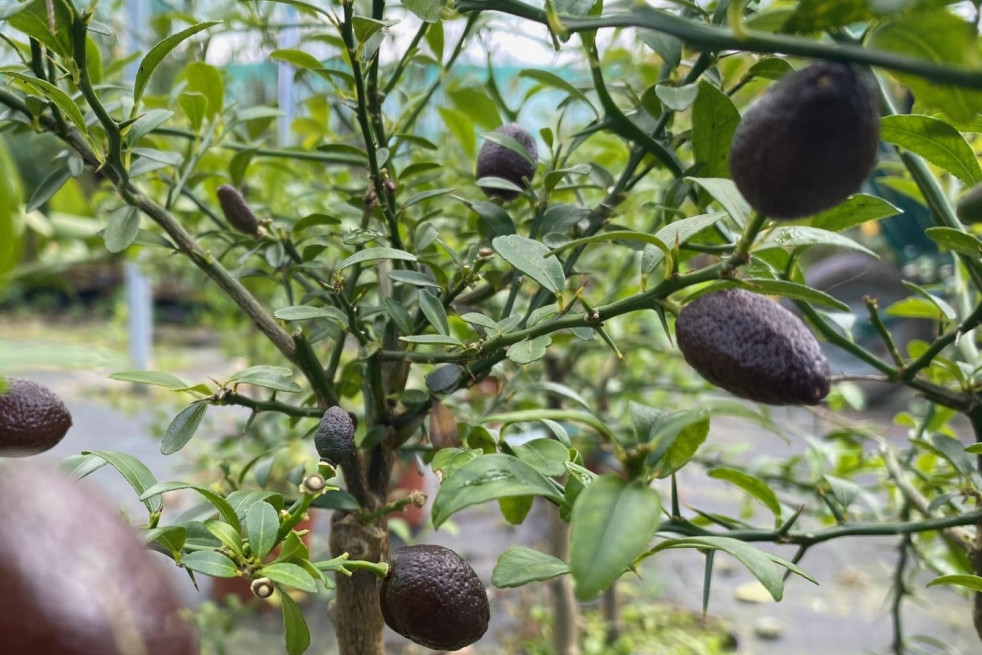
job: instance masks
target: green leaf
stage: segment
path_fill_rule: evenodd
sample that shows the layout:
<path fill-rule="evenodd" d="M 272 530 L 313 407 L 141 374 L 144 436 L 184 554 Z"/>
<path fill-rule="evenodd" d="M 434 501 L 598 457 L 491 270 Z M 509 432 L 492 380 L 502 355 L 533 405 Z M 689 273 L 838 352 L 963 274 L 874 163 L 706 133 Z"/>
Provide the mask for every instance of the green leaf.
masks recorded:
<path fill-rule="evenodd" d="M 691 537 L 666 540 L 647 552 L 644 557 L 650 556 L 664 550 L 676 548 L 689 548 L 722 550 L 736 557 L 761 583 L 776 601 L 782 600 L 784 590 L 783 577 L 778 567 L 781 566 L 810 581 L 817 584 L 813 577 L 793 563 L 775 555 L 760 550 L 748 544 L 733 538 L 725 537 L 707 536 L 705 537 Z"/>
<path fill-rule="evenodd" d="M 881 139 L 906 149 L 920 156 L 931 163 L 955 175 L 967 186 L 972 186 L 982 180 L 982 170 L 972 148 L 959 131 L 945 121 L 925 115 L 892 115 L 881 118 Z"/>
<path fill-rule="evenodd" d="M 793 248 L 818 245 L 827 246 L 834 246 L 852 249 L 877 257 L 875 253 L 852 239 L 831 231 L 805 226 L 779 226 L 768 231 L 763 238 L 757 241 L 753 247 L 753 251 L 762 251 L 775 248 Z"/>
<path fill-rule="evenodd" d="M 247 509 L 245 522 L 246 526 L 246 531 L 253 554 L 261 561 L 269 554 L 276 542 L 280 523 L 278 512 L 267 502 L 257 502 Z"/>
<path fill-rule="evenodd" d="M 239 489 L 227 495 L 226 500 L 235 512 L 237 516 L 244 519 L 249 508 L 256 503 L 266 501 L 278 510 L 283 508 L 283 499 L 281 495 L 275 492 L 263 490 L 255 490 Z"/>
<path fill-rule="evenodd" d="M 313 593 L 317 591 L 316 583 L 313 577 L 303 568 L 295 564 L 280 562 L 263 567 L 258 574 L 266 577 L 275 582 L 308 592 Z"/>
<path fill-rule="evenodd" d="M 45 177 L 34 191 L 25 208 L 26 212 L 32 212 L 38 209 L 47 202 L 59 190 L 60 190 L 71 177 L 70 171 L 67 165 L 63 165 L 54 169 Z"/>
<path fill-rule="evenodd" d="M 740 114 L 728 96 L 718 88 L 705 81 L 699 81 L 698 86 L 698 94 L 692 106 L 692 145 L 694 161 L 701 165 L 699 171 L 700 177 L 729 178 L 729 164 L 728 160 L 731 140 L 736 127 L 740 121 Z"/>
<path fill-rule="evenodd" d="M 501 454 L 493 454 L 478 457 L 453 470 L 443 482 L 433 504 L 432 511 L 432 521 L 435 529 L 455 513 L 467 507 L 504 497 L 527 496 L 542 496 L 557 502 L 562 502 L 562 494 L 556 485 L 529 465 L 515 457 Z"/>
<path fill-rule="evenodd" d="M 187 530 L 184 526 L 172 525 L 150 529 L 143 533 L 142 537 L 146 544 L 156 543 L 167 551 L 176 559 L 180 556 L 183 547 L 187 537 Z"/>
<path fill-rule="evenodd" d="M 618 579 L 642 552 L 660 524 L 661 503 L 657 492 L 639 480 L 628 481 L 611 474 L 601 476 L 580 493 L 573 506 L 570 523 L 570 570 L 573 576 L 575 595 L 581 601 L 592 599 Z"/>
<path fill-rule="evenodd" d="M 436 335 L 429 334 L 425 335 L 416 335 L 399 337 L 399 340 L 408 343 L 435 345 L 454 346 L 464 346 L 463 342 L 457 338 L 452 336 Z"/>
<path fill-rule="evenodd" d="M 655 88 L 655 94 L 666 107 L 674 111 L 683 111 L 689 108 L 696 99 L 699 92 L 699 87 L 694 84 L 685 85 L 678 87 L 662 84 L 658 84 Z"/>
<path fill-rule="evenodd" d="M 301 655 L 310 647 L 310 633 L 304 617 L 297 603 L 287 594 L 281 592 L 279 595 L 282 605 L 286 650 L 288 655 Z"/>
<path fill-rule="evenodd" d="M 355 253 L 347 258 L 338 266 L 337 270 L 339 271 L 353 265 L 370 261 L 374 261 L 387 259 L 409 261 L 415 261 L 418 259 L 413 255 L 404 251 L 386 247 L 375 247 L 364 249 Z"/>
<path fill-rule="evenodd" d="M 82 135 L 88 138 L 88 133 L 83 113 L 68 94 L 60 88 L 44 80 L 13 71 L 0 71 L 1 74 L 20 80 L 35 92 L 40 94 L 55 105 L 74 125 Z"/>
<path fill-rule="evenodd" d="M 851 312 L 850 307 L 846 304 L 826 293 L 801 284 L 784 280 L 753 278 L 746 280 L 747 285 L 756 292 L 768 295 L 775 295 L 830 307 L 843 312 Z"/>
<path fill-rule="evenodd" d="M 227 547 L 234 553 L 238 555 L 243 555 L 243 541 L 239 531 L 224 521 L 218 520 L 206 520 L 204 524 L 209 533 L 216 537 L 223 545 Z"/>
<path fill-rule="evenodd" d="M 193 436 L 200 424 L 209 405 L 202 401 L 197 401 L 184 408 L 172 421 L 169 425 L 160 446 L 161 454 L 170 455 L 182 449 Z"/>
<path fill-rule="evenodd" d="M 71 30 L 77 14 L 70 0 L 55 0 L 50 3 L 46 0 L 35 0 L 24 4 L 6 6 L 0 9 L 0 14 L 7 19 L 11 27 L 33 38 L 52 51 L 67 58 L 71 57 L 73 50 Z M 54 17 L 49 17 L 47 9 L 49 4 L 54 11 Z M 54 30 L 51 29 L 50 20 L 54 21 Z"/>
<path fill-rule="evenodd" d="M 153 386 L 159 386 L 175 390 L 187 388 L 188 385 L 180 379 L 168 373 L 155 371 L 126 371 L 109 374 L 108 378 L 116 380 L 131 382 Z"/>
<path fill-rule="evenodd" d="M 224 82 L 221 74 L 217 68 L 201 61 L 193 61 L 186 65 L 184 71 L 188 90 L 193 93 L 199 93 L 204 96 L 207 102 L 206 116 L 213 118 L 222 112 L 224 100 Z"/>
<path fill-rule="evenodd" d="M 806 220 L 811 227 L 838 232 L 866 222 L 900 214 L 901 210 L 885 200 L 881 198 L 864 194 L 855 194 L 836 206 Z"/>
<path fill-rule="evenodd" d="M 795 7 L 794 12 L 785 23 L 784 30 L 791 32 L 819 32 L 830 28 L 846 26 L 858 22 L 872 19 L 874 15 L 869 0 L 801 0 Z"/>
<path fill-rule="evenodd" d="M 193 551 L 183 555 L 181 562 L 184 567 L 193 571 L 205 574 L 212 577 L 225 578 L 237 577 L 237 569 L 234 563 L 226 556 L 220 552 L 204 550 L 206 551 Z"/>
<path fill-rule="evenodd" d="M 449 335 L 450 330 L 447 316 L 442 303 L 434 294 L 424 289 L 418 289 L 417 293 L 419 304 L 423 314 L 431 325 L 436 329 L 438 333 L 445 336 Z"/>
<path fill-rule="evenodd" d="M 338 322 L 343 325 L 347 325 L 347 316 L 340 310 L 334 307 L 319 307 L 299 305 L 284 308 L 274 311 L 273 315 L 276 319 L 291 321 L 307 320 L 323 318 L 329 318 Z"/>
<path fill-rule="evenodd" d="M 551 555 L 525 547 L 510 547 L 503 553 L 499 557 L 492 573 L 491 584 L 498 588 L 509 588 L 518 587 L 533 582 L 548 580 L 570 572 L 570 565 Z"/>
<path fill-rule="evenodd" d="M 942 8 L 937 10 L 901 14 L 881 23 L 873 29 L 867 41 L 868 47 L 900 53 L 921 60 L 938 64 L 953 64 L 967 68 L 975 67 L 978 57 L 978 33 L 974 25 Z M 912 91 L 918 106 L 942 111 L 956 121 L 970 121 L 982 108 L 982 93 L 954 85 L 938 84 L 926 77 L 890 71 L 893 75 Z"/>
<path fill-rule="evenodd" d="M 938 585 L 950 585 L 961 586 L 975 592 L 982 593 L 982 577 L 974 575 L 964 574 L 950 574 L 940 576 L 930 581 L 927 585 L 928 587 Z"/>
<path fill-rule="evenodd" d="M 395 270 L 387 272 L 387 277 L 394 281 L 408 284 L 419 287 L 427 287 L 440 288 L 441 284 L 428 275 L 417 271 L 405 270 Z"/>
<path fill-rule="evenodd" d="M 511 447 L 515 455 L 545 476 L 560 476 L 566 472 L 565 464 L 569 461 L 569 449 L 557 441 L 546 438 L 539 438 Z"/>
<path fill-rule="evenodd" d="M 550 250 L 544 243 L 513 234 L 505 236 L 496 237 L 492 242 L 493 249 L 504 259 L 518 270 L 530 277 L 546 289 L 557 295 L 561 292 L 565 284 L 565 275 L 561 264 L 556 256 L 549 254 Z"/>
<path fill-rule="evenodd" d="M 493 237 L 515 234 L 516 230 L 513 220 L 505 209 L 500 206 L 490 202 L 484 201 L 478 201 L 469 204 L 470 209 L 478 214 L 479 218 L 486 224 Z"/>
<path fill-rule="evenodd" d="M 286 62 L 298 68 L 310 70 L 318 70 L 324 68 L 324 64 L 314 56 L 301 50 L 295 49 L 278 49 L 270 53 L 270 58 L 274 60 Z"/>
<path fill-rule="evenodd" d="M 505 497 L 497 499 L 502 515 L 509 524 L 514 525 L 519 525 L 524 521 L 532 507 L 534 502 L 534 496 L 516 496 L 514 497 Z"/>
<path fill-rule="evenodd" d="M 143 494 L 150 488 L 154 487 L 157 483 L 155 476 L 144 464 L 134 457 L 125 453 L 99 450 L 101 451 L 83 451 L 82 455 L 93 455 L 101 458 L 116 469 L 137 493 L 141 495 L 141 499 L 149 512 L 154 513 L 160 511 L 162 501 L 158 498 L 144 498 Z"/>
<path fill-rule="evenodd" d="M 694 236 L 726 217 L 726 213 L 716 212 L 686 218 L 667 225 L 656 232 L 655 238 L 666 246 L 671 253 L 675 248 L 676 244 L 682 245 Z M 660 250 L 646 249 L 647 256 L 643 260 L 642 270 L 646 274 L 651 273 L 664 260 L 665 252 Z"/>
<path fill-rule="evenodd" d="M 506 354 L 509 360 L 520 365 L 526 365 L 538 360 L 545 356 L 547 349 L 551 343 L 551 337 L 548 335 L 542 335 L 537 337 L 521 341 L 510 346 L 507 350 Z"/>
<path fill-rule="evenodd" d="M 225 521 L 237 531 L 241 531 L 241 523 L 236 513 L 226 499 L 207 488 L 184 482 L 175 481 L 154 484 L 141 493 L 141 501 L 155 500 L 159 508 L 160 502 L 159 496 L 168 492 L 185 489 L 192 489 L 206 498 L 216 509 Z"/>
<path fill-rule="evenodd" d="M 140 105 L 141 98 L 152 75 L 165 57 L 185 40 L 197 33 L 212 26 L 219 24 L 222 21 L 206 21 L 192 26 L 176 34 L 170 36 L 157 43 L 144 57 L 139 66 L 134 83 L 133 106 L 135 111 Z"/>
<path fill-rule="evenodd" d="M 401 0 L 401 4 L 422 20 L 428 23 L 437 23 L 440 19 L 440 15 L 446 0 Z"/>
<path fill-rule="evenodd" d="M 558 75 L 542 69 L 529 68 L 521 71 L 518 77 L 532 79 L 545 86 L 557 89 L 565 92 L 572 98 L 580 101 L 587 105 L 593 111 L 594 115 L 598 115 L 596 109 L 583 92 L 569 82 Z"/>
<path fill-rule="evenodd" d="M 104 459 L 92 454 L 74 454 L 66 457 L 60 465 L 60 469 L 71 479 L 78 480 L 107 465 L 109 463 Z"/>
<path fill-rule="evenodd" d="M 140 225 L 140 218 L 139 211 L 134 207 L 123 205 L 110 213 L 107 227 L 103 234 L 106 248 L 110 253 L 117 253 L 121 252 L 131 245 L 136 238 Z"/>
<path fill-rule="evenodd" d="M 948 227 L 930 227 L 925 230 L 925 235 L 940 246 L 946 249 L 973 257 L 979 257 L 982 252 L 982 240 L 962 230 Z"/>
<path fill-rule="evenodd" d="M 292 378 L 292 371 L 287 368 L 261 365 L 251 367 L 237 373 L 228 378 L 227 384 L 249 384 L 279 391 L 292 392 L 299 392 L 303 390 Z"/>
<path fill-rule="evenodd" d="M 774 514 L 775 518 L 780 518 L 782 512 L 780 503 L 775 494 L 763 481 L 756 477 L 735 469 L 724 467 L 718 467 L 709 471 L 707 475 L 712 478 L 723 480 L 737 486 L 758 500 Z"/>
<path fill-rule="evenodd" d="M 698 185 L 703 188 L 738 225 L 742 226 L 746 224 L 751 212 L 751 207 L 741 195 L 732 180 L 725 178 L 691 177 L 686 177 L 684 180 Z"/>

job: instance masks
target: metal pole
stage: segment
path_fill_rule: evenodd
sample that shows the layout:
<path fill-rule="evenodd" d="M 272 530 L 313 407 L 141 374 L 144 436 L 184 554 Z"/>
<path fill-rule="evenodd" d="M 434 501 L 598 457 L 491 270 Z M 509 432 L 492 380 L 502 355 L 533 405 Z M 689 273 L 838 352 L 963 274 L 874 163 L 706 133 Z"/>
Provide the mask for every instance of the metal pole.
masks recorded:
<path fill-rule="evenodd" d="M 127 304 L 128 308 L 129 354 L 133 366 L 141 371 L 150 368 L 153 339 L 152 301 L 151 280 L 143 274 L 138 262 L 128 260 L 124 263 Z M 149 21 L 149 2 L 145 0 L 125 0 L 125 12 L 130 28 L 122 33 L 130 35 L 129 50 L 135 50 L 143 48 L 145 34 Z M 139 62 L 134 60 L 127 65 L 125 72 L 127 80 L 132 82 L 136 76 Z"/>
<path fill-rule="evenodd" d="M 291 136 L 291 127 L 296 113 L 294 103 L 294 71 L 291 65 L 283 61 L 278 61 L 277 95 L 278 105 L 281 112 L 278 122 L 278 142 L 281 147 L 290 146 Z M 288 27 L 281 31 L 278 40 L 278 48 L 287 49 L 295 47 L 299 39 L 299 32 L 297 27 Z M 284 22 L 290 26 L 296 19 L 296 12 L 294 8 L 289 6 L 284 8 Z"/>

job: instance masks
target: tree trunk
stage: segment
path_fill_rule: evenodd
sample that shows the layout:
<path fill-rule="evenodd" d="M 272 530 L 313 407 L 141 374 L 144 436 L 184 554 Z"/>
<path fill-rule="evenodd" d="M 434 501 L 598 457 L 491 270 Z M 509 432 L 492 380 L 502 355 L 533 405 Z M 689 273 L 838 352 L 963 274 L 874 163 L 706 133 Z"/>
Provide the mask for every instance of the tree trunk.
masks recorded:
<path fill-rule="evenodd" d="M 385 655 L 383 636 L 384 624 L 378 601 L 378 577 L 369 571 L 355 571 L 351 577 L 336 575 L 337 594 L 331 618 L 336 632 L 340 655 Z M 388 558 L 388 533 L 384 518 L 368 524 L 360 522 L 358 515 L 339 512 L 334 515 L 330 537 L 330 548 L 333 558 L 348 552 L 350 559 L 377 562 Z"/>
<path fill-rule="evenodd" d="M 578 640 L 578 606 L 574 596 L 570 576 L 559 576 L 550 583 L 554 597 L 553 607 L 554 611 L 553 636 L 554 647 L 557 655 L 580 655 Z M 550 550 L 552 555 L 564 561 L 568 558 L 569 525 L 561 519 L 557 508 L 548 506 L 550 525 Z"/>

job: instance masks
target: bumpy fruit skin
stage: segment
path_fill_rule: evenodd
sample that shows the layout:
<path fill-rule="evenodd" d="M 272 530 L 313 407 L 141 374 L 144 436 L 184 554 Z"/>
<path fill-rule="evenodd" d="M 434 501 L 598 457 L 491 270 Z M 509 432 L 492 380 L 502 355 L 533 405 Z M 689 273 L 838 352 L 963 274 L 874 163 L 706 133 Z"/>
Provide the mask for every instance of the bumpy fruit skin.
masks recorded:
<path fill-rule="evenodd" d="M 740 192 L 753 208 L 771 218 L 790 219 L 812 215 L 836 205 L 858 190 L 875 165 L 879 140 L 879 103 L 875 80 L 872 74 L 841 63 L 821 62 L 785 76 L 771 87 L 745 113 L 733 136 L 729 160 L 731 175 Z"/>
<path fill-rule="evenodd" d="M 978 184 L 967 191 L 958 199 L 956 207 L 956 214 L 960 221 L 967 224 L 982 222 L 982 184 Z"/>
<path fill-rule="evenodd" d="M 335 464 L 343 462 L 354 450 L 354 440 L 355 426 L 349 414 L 339 406 L 334 406 L 325 411 L 316 430 L 314 439 L 317 452 L 321 458 Z"/>
<path fill-rule="evenodd" d="M 0 473 L 0 579 L 3 583 L 0 606 L 0 652 L 11 655 L 197 655 L 199 651 L 193 632 L 181 616 L 178 596 L 155 557 L 135 534 L 89 485 L 71 481 L 55 471 L 31 466 L 7 466 Z"/>
<path fill-rule="evenodd" d="M 380 608 L 386 624 L 395 631 L 418 644 L 436 650 L 457 650 L 475 642 L 486 632 L 490 618 L 490 607 L 485 587 L 473 569 L 454 551 L 438 545 L 417 545 L 398 548 L 388 559 L 390 569 L 380 586 Z"/>
<path fill-rule="evenodd" d="M 687 362 L 706 380 L 740 397 L 763 403 L 777 405 L 815 405 L 828 394 L 830 385 L 828 364 L 815 337 L 798 317 L 766 297 L 741 289 L 726 289 L 701 296 L 686 305 L 679 313 L 676 323 L 676 340 Z"/>
<path fill-rule="evenodd" d="M 228 185 L 221 185 L 216 192 L 224 216 L 231 226 L 241 232 L 257 238 L 261 237 L 264 231 L 261 222 L 241 194 L 235 187 Z"/>
<path fill-rule="evenodd" d="M 526 150 L 528 159 L 511 149 L 492 141 L 485 141 L 478 154 L 476 172 L 477 179 L 488 177 L 498 177 L 509 181 L 520 187 L 525 187 L 534 176 L 537 156 L 537 147 L 534 137 L 520 125 L 512 123 L 498 128 L 493 132 L 512 138 Z M 517 191 L 481 186 L 482 191 L 487 195 L 507 200 L 513 199 L 519 195 Z"/>
<path fill-rule="evenodd" d="M 35 382 L 20 378 L 6 378 L 0 390 L 0 457 L 23 457 L 45 452 L 59 443 L 72 425 L 72 417 L 62 400 L 51 390 Z"/>

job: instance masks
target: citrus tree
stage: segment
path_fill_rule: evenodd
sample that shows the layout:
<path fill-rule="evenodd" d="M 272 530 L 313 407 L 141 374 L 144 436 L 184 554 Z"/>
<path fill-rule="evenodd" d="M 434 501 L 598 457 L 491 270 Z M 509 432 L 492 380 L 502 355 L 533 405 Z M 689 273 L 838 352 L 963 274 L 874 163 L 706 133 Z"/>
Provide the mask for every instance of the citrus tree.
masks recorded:
<path fill-rule="evenodd" d="M 454 555 L 389 554 L 387 520 L 420 496 L 390 502 L 386 493 L 400 457 L 420 458 L 440 474 L 441 488 L 429 507 L 436 528 L 466 507 L 496 501 L 507 521 L 523 522 L 535 498 L 544 499 L 568 529 L 568 553 L 509 548 L 498 561 L 492 584 L 507 588 L 558 577 L 581 600 L 591 600 L 640 563 L 667 549 L 688 549 L 734 556 L 779 600 L 787 571 L 808 578 L 806 551 L 847 536 L 898 535 L 895 653 L 906 652 L 899 612 L 911 557 L 938 571 L 934 583 L 957 585 L 975 594 L 975 624 L 982 635 L 979 444 L 964 444 L 951 426 L 955 415 L 967 417 L 975 442 L 982 433 L 976 327 L 982 318 L 982 249 L 971 195 L 955 215 L 960 191 L 982 181 L 973 148 L 982 103 L 976 7 L 924 1 L 888 8 L 856 0 L 641 5 L 572 0 L 526 3 L 517 0 L 264 1 L 160 14 L 153 24 L 164 35 L 143 53 L 125 51 L 110 7 L 78 6 L 70 0 L 37 0 L 3 5 L 2 125 L 6 131 L 55 136 L 62 145 L 48 176 L 23 202 L 35 210 L 71 178 L 90 181 L 107 250 L 150 258 L 178 258 L 210 280 L 215 311 L 230 317 L 226 337 L 253 365 L 222 380 L 182 380 L 165 371 L 125 371 L 113 378 L 171 389 L 183 403 L 160 444 L 164 454 L 192 448 L 208 407 L 237 404 L 252 411 L 242 433 L 269 448 L 304 442 L 309 456 L 292 491 L 266 488 L 249 475 L 268 453 L 244 453 L 233 469 L 214 472 L 224 489 L 161 481 L 125 452 L 85 452 L 65 462 L 77 477 L 110 463 L 128 479 L 146 505 L 145 539 L 195 576 L 247 577 L 260 598 L 290 589 L 337 588 L 334 621 L 342 655 L 381 655 L 384 618 L 398 631 L 430 647 L 456 647 L 480 637 L 488 620 L 478 610 L 452 639 L 439 613 L 462 600 L 482 605 L 478 589 Z M 841 404 L 853 398 L 858 377 L 910 388 L 925 399 L 924 410 L 900 415 L 911 439 L 898 447 L 870 429 L 843 422 L 772 471 L 756 472 L 737 462 L 716 462 L 708 473 L 760 502 L 770 516 L 753 522 L 682 508 L 676 474 L 697 462 L 715 416 L 731 414 L 776 430 L 764 407 L 719 393 L 717 387 L 762 404 Z M 805 281 L 804 265 L 829 250 L 871 251 L 857 237 L 901 210 L 860 187 L 870 174 L 931 218 L 925 235 L 954 258 L 953 274 L 930 288 L 909 283 L 907 297 L 887 308 L 868 296 L 863 316 Z M 302 100 L 287 143 L 277 141 L 274 124 L 292 108 L 276 107 L 266 91 L 233 93 L 235 56 L 255 53 L 290 66 Z M 521 28 L 564 61 L 553 68 L 498 65 L 503 38 Z M 296 528 L 306 512 L 332 509 L 331 560 L 313 561 Z M 163 494 L 190 487 L 214 509 L 206 520 L 164 516 Z M 281 592 L 287 653 L 307 651 L 310 637 L 295 603 Z M 393 617 L 403 588 L 435 590 L 428 617 Z M 929 339 L 899 342 L 890 331 L 895 317 L 927 318 L 935 328 Z M 830 369 L 823 354 L 833 347 L 875 370 L 871 377 Z M 6 238 L 22 218 L 13 189 L 0 208 Z M 854 338 L 849 323 L 868 325 L 881 349 Z M 761 541 L 794 547 L 787 559 L 756 548 Z M 385 562 L 411 567 L 405 588 Z M 0 242 L 0 273 L 8 266 L 11 239 Z M 606 455 L 612 464 L 602 473 L 587 465 Z M 296 44 L 283 45 L 280 30 L 297 31 Z"/>

